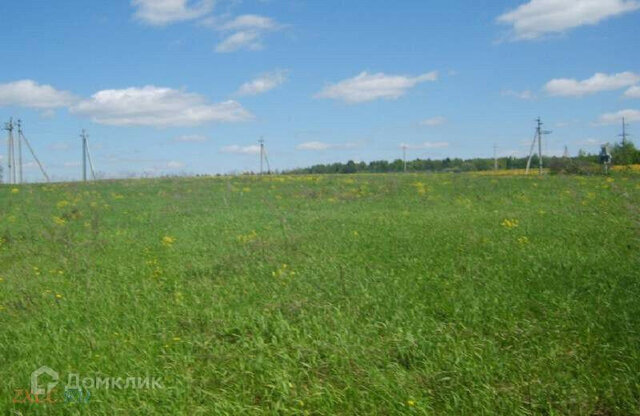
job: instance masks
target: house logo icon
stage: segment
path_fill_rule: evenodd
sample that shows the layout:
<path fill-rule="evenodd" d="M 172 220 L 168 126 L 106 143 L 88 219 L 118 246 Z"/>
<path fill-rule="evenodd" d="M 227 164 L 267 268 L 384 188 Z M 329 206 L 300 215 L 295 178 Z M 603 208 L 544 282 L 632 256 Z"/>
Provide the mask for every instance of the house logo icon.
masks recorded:
<path fill-rule="evenodd" d="M 31 373 L 31 393 L 35 395 L 42 396 L 49 394 L 58 383 L 59 379 L 58 373 L 52 369 L 46 366 L 43 366 Z M 51 380 L 45 384 L 39 384 L 39 380 L 40 378 L 43 382 L 47 375 Z"/>

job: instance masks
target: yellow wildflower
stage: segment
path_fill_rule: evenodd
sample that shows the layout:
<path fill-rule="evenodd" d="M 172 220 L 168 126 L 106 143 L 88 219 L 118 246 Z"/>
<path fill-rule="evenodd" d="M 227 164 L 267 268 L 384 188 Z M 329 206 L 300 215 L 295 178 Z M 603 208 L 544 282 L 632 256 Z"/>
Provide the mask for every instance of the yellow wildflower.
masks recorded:
<path fill-rule="evenodd" d="M 168 247 L 172 246 L 175 241 L 175 238 L 170 236 L 164 236 L 162 239 L 162 245 L 166 246 L 164 247 Z"/>
<path fill-rule="evenodd" d="M 407 405 L 411 407 L 415 406 L 416 402 L 413 400 L 408 400 L 407 403 Z"/>
<path fill-rule="evenodd" d="M 55 295 L 56 299 L 62 299 L 63 297 L 63 295 L 59 294 L 57 294 Z"/>
<path fill-rule="evenodd" d="M 504 219 L 502 223 L 500 224 L 504 227 L 509 229 L 518 227 L 519 225 L 518 220 L 516 219 Z"/>
<path fill-rule="evenodd" d="M 64 218 L 56 216 L 55 217 L 54 215 L 53 220 L 56 225 L 63 226 L 66 224 L 66 220 Z"/>
<path fill-rule="evenodd" d="M 12 188 L 11 191 L 12 194 L 16 194 L 20 192 L 21 191 L 17 188 Z"/>

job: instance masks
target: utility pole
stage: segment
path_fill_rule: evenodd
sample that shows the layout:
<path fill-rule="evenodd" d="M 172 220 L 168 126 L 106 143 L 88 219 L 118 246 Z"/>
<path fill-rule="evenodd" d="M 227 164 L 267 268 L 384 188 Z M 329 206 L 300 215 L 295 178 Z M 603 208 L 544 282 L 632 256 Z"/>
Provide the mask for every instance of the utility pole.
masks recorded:
<path fill-rule="evenodd" d="M 9 184 L 13 183 L 13 165 L 12 161 L 13 157 L 13 120 L 14 119 L 10 118 L 9 122 L 5 124 L 4 130 L 8 131 L 7 142 L 7 170 L 8 180 L 7 178 Z"/>
<path fill-rule="evenodd" d="M 497 144 L 494 144 L 493 148 L 494 152 L 494 171 L 497 171 L 498 169 L 498 164 L 497 151 L 498 147 Z"/>
<path fill-rule="evenodd" d="M 17 124 L 19 134 L 18 135 L 18 174 L 19 174 L 18 178 L 18 183 L 22 183 L 23 181 L 23 173 L 22 152 L 22 145 L 21 134 L 22 130 L 21 125 L 21 121 L 22 120 L 18 119 Z"/>
<path fill-rule="evenodd" d="M 542 123 L 540 117 L 538 117 L 537 122 L 538 144 L 539 167 L 539 174 L 542 175 L 543 166 L 542 153 L 542 129 L 541 131 Z"/>
<path fill-rule="evenodd" d="M 526 167 L 526 174 L 528 174 L 536 142 L 537 140 L 538 144 L 539 170 L 540 176 L 543 172 L 542 147 L 542 136 L 547 135 L 553 133 L 550 131 L 546 131 L 542 130 L 543 122 L 542 124 L 541 120 L 539 116 L 536 120 L 537 125 L 536 126 L 534 138 L 531 145 L 530 152 Z"/>
<path fill-rule="evenodd" d="M 84 129 L 83 128 L 80 136 L 82 141 L 82 177 L 84 182 L 88 181 L 87 180 L 87 135 Z"/>
<path fill-rule="evenodd" d="M 406 174 L 407 169 L 407 165 L 406 156 L 407 145 L 406 144 L 402 144 L 403 156 L 403 170 Z"/>
<path fill-rule="evenodd" d="M 264 139 L 261 137 L 259 141 L 258 141 L 260 145 L 260 175 L 263 175 L 263 169 L 264 151 Z"/>

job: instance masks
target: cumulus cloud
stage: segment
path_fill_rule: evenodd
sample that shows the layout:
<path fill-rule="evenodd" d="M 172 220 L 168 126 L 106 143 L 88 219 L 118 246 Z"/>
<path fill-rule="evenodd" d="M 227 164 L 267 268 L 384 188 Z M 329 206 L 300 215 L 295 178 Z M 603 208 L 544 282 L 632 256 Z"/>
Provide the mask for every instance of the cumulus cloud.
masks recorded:
<path fill-rule="evenodd" d="M 523 100 L 530 100 L 535 98 L 535 94 L 529 90 L 517 91 L 509 89 L 505 90 L 502 90 L 501 93 L 502 96 L 511 97 L 517 98 Z"/>
<path fill-rule="evenodd" d="M 440 116 L 436 116 L 428 119 L 422 120 L 419 124 L 425 126 L 433 127 L 445 124 L 448 120 L 444 117 Z"/>
<path fill-rule="evenodd" d="M 640 3 L 636 0 L 531 0 L 515 9 L 505 13 L 497 18 L 498 23 L 510 25 L 512 29 L 512 36 L 514 40 L 529 40 L 536 39 L 548 34 L 559 33 L 584 25 L 594 25 L 605 19 L 631 12 L 640 8 Z"/>
<path fill-rule="evenodd" d="M 404 143 L 399 147 L 404 147 L 408 149 L 433 149 L 444 148 L 449 146 L 448 142 L 441 141 L 439 142 L 425 142 L 417 144 L 408 144 Z"/>
<path fill-rule="evenodd" d="M 245 146 L 233 145 L 221 147 L 220 151 L 224 153 L 247 154 L 260 154 L 260 145 L 249 145 Z"/>
<path fill-rule="evenodd" d="M 325 87 L 322 91 L 315 95 L 316 98 L 326 98 L 340 100 L 350 103 L 359 103 L 382 99 L 392 100 L 401 97 L 411 88 L 421 83 L 428 81 L 436 81 L 438 77 L 438 73 L 434 71 L 414 77 L 399 75 L 389 75 L 382 73 L 371 74 L 363 72 L 356 76 Z"/>
<path fill-rule="evenodd" d="M 60 91 L 49 85 L 39 84 L 32 80 L 20 80 L 13 82 L 0 84 L 0 106 L 15 106 L 45 110 L 50 110 L 70 105 L 76 101 L 76 97 L 68 91 Z"/>
<path fill-rule="evenodd" d="M 632 86 L 627 90 L 625 91 L 624 96 L 628 98 L 640 98 L 640 86 Z"/>
<path fill-rule="evenodd" d="M 237 122 L 249 120 L 254 116 L 237 102 L 232 100 L 213 104 L 207 102 L 205 98 L 200 95 L 164 87 L 146 86 L 140 88 L 134 87 L 123 89 L 112 89 L 99 91 L 89 98 L 78 103 L 71 107 L 71 112 L 83 116 L 89 117 L 94 121 L 101 124 L 127 126 L 184 126 L 197 125 L 209 122 Z"/>
<path fill-rule="evenodd" d="M 308 142 L 302 143 L 296 146 L 296 150 L 319 151 L 340 149 L 351 149 L 359 147 L 359 143 L 352 142 L 340 143 L 330 143 L 318 141 L 312 141 Z"/>
<path fill-rule="evenodd" d="M 604 91 L 616 90 L 634 85 L 640 81 L 640 75 L 630 72 L 623 72 L 610 75 L 602 73 L 596 73 L 590 78 L 580 81 L 573 79 L 554 79 L 548 82 L 544 87 L 547 93 L 554 96 L 571 96 L 578 97 L 586 95 L 593 94 Z"/>
<path fill-rule="evenodd" d="M 148 24 L 159 26 L 165 25 L 176 22 L 196 19 L 204 16 L 210 13 L 214 7 L 214 0 L 202 0 L 198 1 L 180 0 L 132 0 L 131 4 L 136 10 L 134 16 L 139 20 Z"/>
<path fill-rule="evenodd" d="M 258 15 L 249 14 L 237 16 L 232 19 L 227 20 L 215 17 L 211 17 L 204 19 L 200 24 L 215 30 L 224 34 L 224 38 L 216 46 L 215 50 L 219 53 L 228 53 L 240 50 L 259 50 L 264 48 L 263 41 L 266 33 L 278 31 L 286 27 L 271 18 Z"/>
<path fill-rule="evenodd" d="M 287 71 L 279 70 L 263 74 L 252 80 L 241 85 L 236 94 L 240 96 L 253 95 L 261 94 L 269 91 L 277 87 L 285 82 L 287 78 Z"/>
<path fill-rule="evenodd" d="M 184 135 L 173 138 L 175 139 L 172 140 L 176 142 L 195 143 L 200 142 L 204 142 L 208 140 L 208 137 L 207 137 L 203 135 Z"/>
<path fill-rule="evenodd" d="M 627 109 L 616 112 L 602 114 L 599 118 L 596 124 L 604 125 L 609 124 L 617 124 L 621 123 L 622 118 L 624 117 L 626 122 L 640 122 L 640 110 L 631 109 Z"/>

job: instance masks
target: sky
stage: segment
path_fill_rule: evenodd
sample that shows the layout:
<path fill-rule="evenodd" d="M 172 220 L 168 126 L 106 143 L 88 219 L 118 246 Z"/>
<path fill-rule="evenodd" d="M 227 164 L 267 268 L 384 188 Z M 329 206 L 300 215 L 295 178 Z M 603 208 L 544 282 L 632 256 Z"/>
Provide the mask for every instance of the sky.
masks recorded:
<path fill-rule="evenodd" d="M 138 175 L 237 173 L 259 170 L 258 139 L 264 138 L 271 168 L 280 170 L 332 162 L 390 160 L 402 157 L 402 145 L 407 146 L 407 158 L 491 157 L 496 145 L 499 156 L 526 156 L 539 115 L 552 134 L 545 136 L 545 154 L 577 153 L 581 149 L 597 153 L 600 144 L 619 140 L 622 116 L 626 116 L 630 133 L 640 135 L 640 0 L 327 0 L 323 1 L 287 0 L 1 0 L 0 7 L 2 63 L 0 67 L 0 122 L 21 118 L 24 133 L 53 180 L 75 180 L 81 178 L 81 129 L 86 129 L 95 170 L 107 177 Z M 26 181 L 43 180 L 31 156 L 24 156 Z M 6 131 L 2 131 L 1 160 L 6 165 Z"/>

